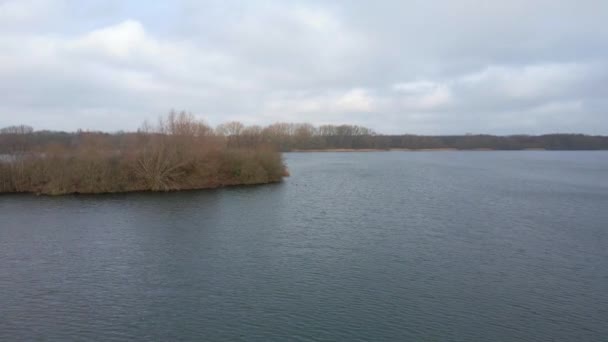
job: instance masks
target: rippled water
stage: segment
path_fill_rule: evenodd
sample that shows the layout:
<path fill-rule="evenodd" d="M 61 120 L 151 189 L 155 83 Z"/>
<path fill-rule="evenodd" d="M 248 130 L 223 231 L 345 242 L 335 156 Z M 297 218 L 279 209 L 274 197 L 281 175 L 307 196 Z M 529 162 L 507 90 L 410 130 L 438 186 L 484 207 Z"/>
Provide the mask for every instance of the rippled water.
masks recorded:
<path fill-rule="evenodd" d="M 62 197 L 0 196 L 0 340 L 164 340 L 266 340 L 521 341 L 607 341 L 608 331 L 608 152 L 388 152 L 384 153 L 313 153 L 285 155 L 292 175 L 284 184 L 177 193 Z"/>

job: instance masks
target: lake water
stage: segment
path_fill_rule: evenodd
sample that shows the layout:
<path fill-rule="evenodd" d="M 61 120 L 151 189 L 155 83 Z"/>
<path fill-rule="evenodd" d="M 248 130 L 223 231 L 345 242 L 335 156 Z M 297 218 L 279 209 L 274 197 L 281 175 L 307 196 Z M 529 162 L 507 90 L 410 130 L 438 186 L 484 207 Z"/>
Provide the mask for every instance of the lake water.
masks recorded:
<path fill-rule="evenodd" d="M 286 154 L 292 176 L 282 184 L 163 194 L 130 194 L 95 196 L 43 197 L 24 195 L 0 196 L 0 340 L 207 341 L 287 341 L 608 341 L 608 152 L 531 152 L 411 152 Z"/>

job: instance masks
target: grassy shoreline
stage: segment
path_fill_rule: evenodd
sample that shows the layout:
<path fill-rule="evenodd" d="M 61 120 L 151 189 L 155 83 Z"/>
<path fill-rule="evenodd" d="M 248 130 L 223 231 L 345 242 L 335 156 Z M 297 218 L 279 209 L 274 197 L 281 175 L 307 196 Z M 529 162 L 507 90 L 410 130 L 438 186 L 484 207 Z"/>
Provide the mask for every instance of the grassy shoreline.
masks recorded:
<path fill-rule="evenodd" d="M 456 148 L 427 148 L 417 149 L 399 148 L 377 149 L 370 149 L 368 148 L 362 149 L 328 148 L 330 149 L 297 149 L 286 152 L 298 153 L 317 152 L 343 152 L 347 153 L 354 152 L 392 152 L 396 151 L 409 152 L 434 152 L 457 151 L 470 151 L 474 152 L 493 151 L 551 151 L 544 148 L 529 148 L 513 150 L 507 150 L 487 148 L 458 149 Z"/>

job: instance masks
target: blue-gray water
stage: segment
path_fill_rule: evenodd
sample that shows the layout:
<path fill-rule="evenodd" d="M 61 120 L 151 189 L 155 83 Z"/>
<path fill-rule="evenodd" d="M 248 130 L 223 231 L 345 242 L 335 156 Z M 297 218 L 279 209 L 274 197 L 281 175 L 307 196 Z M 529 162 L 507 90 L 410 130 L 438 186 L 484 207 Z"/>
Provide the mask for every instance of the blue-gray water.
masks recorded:
<path fill-rule="evenodd" d="M 26 340 L 175 341 L 181 340 L 314 341 L 607 341 L 608 333 L 608 152 L 388 152 L 384 153 L 313 153 L 285 155 L 292 175 L 282 184 L 177 193 L 58 197 L 0 196 L 0 341 Z"/>

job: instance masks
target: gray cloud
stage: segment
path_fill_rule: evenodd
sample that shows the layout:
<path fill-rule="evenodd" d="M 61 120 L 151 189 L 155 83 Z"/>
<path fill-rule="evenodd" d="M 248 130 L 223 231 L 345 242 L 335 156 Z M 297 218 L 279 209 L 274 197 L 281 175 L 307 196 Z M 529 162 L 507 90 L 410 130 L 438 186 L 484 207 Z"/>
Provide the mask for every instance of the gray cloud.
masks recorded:
<path fill-rule="evenodd" d="M 316 124 L 345 122 L 366 125 L 382 132 L 436 134 L 482 132 L 503 134 L 516 133 L 573 132 L 608 134 L 608 58 L 608 29 L 604 23 L 608 5 L 606 1 L 526 1 L 492 2 L 473 0 L 454 2 L 432 1 L 255 1 L 134 1 L 16 0 L 0 0 L 0 126 L 24 123 L 40 128 L 72 130 L 78 128 L 112 130 L 136 128 L 143 119 L 158 116 L 173 108 L 187 109 L 214 124 L 233 119 L 265 125 L 276 121 L 308 121 Z"/>

